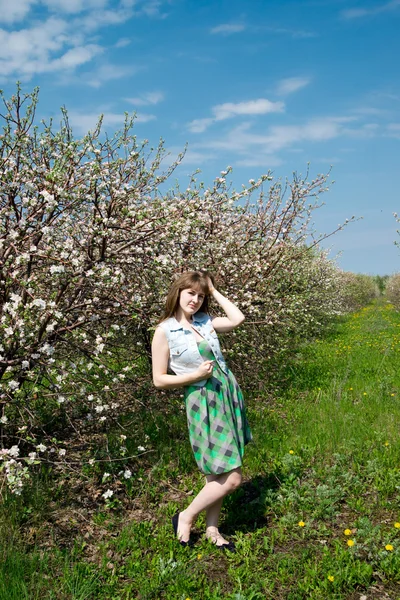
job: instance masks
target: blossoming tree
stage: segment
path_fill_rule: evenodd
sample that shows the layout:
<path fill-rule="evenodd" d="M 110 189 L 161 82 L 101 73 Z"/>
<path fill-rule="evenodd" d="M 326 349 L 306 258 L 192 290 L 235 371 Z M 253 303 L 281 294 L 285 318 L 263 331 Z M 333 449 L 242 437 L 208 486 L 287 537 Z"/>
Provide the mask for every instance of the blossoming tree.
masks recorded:
<path fill-rule="evenodd" d="M 258 386 L 265 385 L 266 360 L 279 349 L 314 330 L 327 315 L 340 311 L 337 289 L 337 269 L 318 248 L 319 237 L 309 229 L 313 211 L 320 206 L 319 195 L 327 189 L 328 174 L 311 179 L 295 174 L 290 182 L 274 181 L 270 172 L 236 192 L 226 183 L 230 168 L 220 174 L 208 189 L 193 176 L 186 189 L 174 188 L 163 194 L 160 189 L 183 158 L 183 153 L 166 168 L 163 142 L 153 151 L 146 141 L 139 143 L 134 133 L 134 118 L 126 117 L 124 128 L 111 138 L 101 133 L 101 117 L 96 128 L 81 139 L 75 139 L 65 110 L 59 131 L 50 124 L 35 125 L 38 91 L 24 95 L 19 88 L 9 101 L 3 97 L 2 132 L 0 139 L 0 400 L 1 465 L 11 490 L 19 493 L 31 466 L 50 453 L 66 465 L 68 461 L 65 443 L 68 432 L 80 435 L 89 428 L 107 428 L 117 421 L 120 413 L 135 409 L 140 384 L 148 378 L 151 331 L 156 322 L 173 275 L 188 269 L 205 268 L 215 273 L 219 284 L 244 310 L 248 319 L 243 331 L 226 343 L 228 353 L 234 356 L 243 379 L 250 368 Z"/>

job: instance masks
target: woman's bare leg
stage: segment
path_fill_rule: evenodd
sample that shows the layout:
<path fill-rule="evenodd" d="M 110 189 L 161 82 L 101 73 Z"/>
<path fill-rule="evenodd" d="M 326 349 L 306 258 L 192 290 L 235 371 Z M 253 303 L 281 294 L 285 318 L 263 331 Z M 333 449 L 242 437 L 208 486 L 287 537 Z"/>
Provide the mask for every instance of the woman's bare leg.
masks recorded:
<path fill-rule="evenodd" d="M 218 526 L 220 515 L 221 510 L 223 502 L 223 497 L 213 504 L 206 509 L 206 537 L 216 544 L 220 545 L 228 542 L 225 540 L 219 532 Z M 218 480 L 218 475 L 210 475 L 206 477 L 207 482 Z"/>
<path fill-rule="evenodd" d="M 229 543 L 222 535 L 219 531 L 218 524 L 220 516 L 220 513 L 223 501 L 223 498 L 222 498 L 206 509 L 206 537 L 218 546 Z"/>
<path fill-rule="evenodd" d="M 218 527 L 219 518 L 221 509 L 223 502 L 223 497 L 214 503 L 206 509 L 206 528 L 211 527 Z"/>
<path fill-rule="evenodd" d="M 188 541 L 192 525 L 199 514 L 204 510 L 211 508 L 211 518 L 215 520 L 217 509 L 219 514 L 223 498 L 240 486 L 242 478 L 240 467 L 218 476 L 207 476 L 207 482 L 199 493 L 188 507 L 180 513 L 178 524 L 178 539 L 184 541 Z M 214 510 L 211 507 L 218 502 L 221 504 L 216 506 Z"/>

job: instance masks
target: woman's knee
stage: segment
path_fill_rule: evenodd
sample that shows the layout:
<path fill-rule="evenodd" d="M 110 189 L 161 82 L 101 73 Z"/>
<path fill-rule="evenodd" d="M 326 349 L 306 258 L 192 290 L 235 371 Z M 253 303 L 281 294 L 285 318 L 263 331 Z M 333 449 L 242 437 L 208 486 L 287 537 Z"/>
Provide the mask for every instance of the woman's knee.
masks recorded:
<path fill-rule="evenodd" d="M 236 490 L 241 485 L 242 481 L 242 475 L 240 471 L 232 471 L 228 476 L 227 482 L 231 490 L 232 491 Z"/>

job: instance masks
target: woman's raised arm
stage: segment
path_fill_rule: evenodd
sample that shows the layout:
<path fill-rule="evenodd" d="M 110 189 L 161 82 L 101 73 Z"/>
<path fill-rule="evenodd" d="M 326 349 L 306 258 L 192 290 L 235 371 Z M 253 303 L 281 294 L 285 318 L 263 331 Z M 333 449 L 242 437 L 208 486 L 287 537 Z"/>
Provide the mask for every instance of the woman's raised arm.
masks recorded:
<path fill-rule="evenodd" d="M 209 281 L 209 289 L 212 296 L 224 311 L 227 317 L 217 317 L 213 318 L 212 323 L 216 332 L 227 332 L 232 330 L 239 326 L 245 319 L 244 315 L 237 306 L 215 289 L 210 278 Z"/>

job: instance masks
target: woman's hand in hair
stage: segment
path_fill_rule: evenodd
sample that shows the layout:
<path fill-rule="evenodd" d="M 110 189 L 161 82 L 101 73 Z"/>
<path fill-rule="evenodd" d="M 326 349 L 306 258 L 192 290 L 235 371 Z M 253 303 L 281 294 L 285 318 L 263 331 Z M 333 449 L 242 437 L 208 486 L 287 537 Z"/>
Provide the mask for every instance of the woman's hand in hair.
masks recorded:
<path fill-rule="evenodd" d="M 210 295 L 212 295 L 215 290 L 213 279 L 208 272 L 205 271 L 204 273 L 206 278 L 207 284 L 209 291 Z"/>

